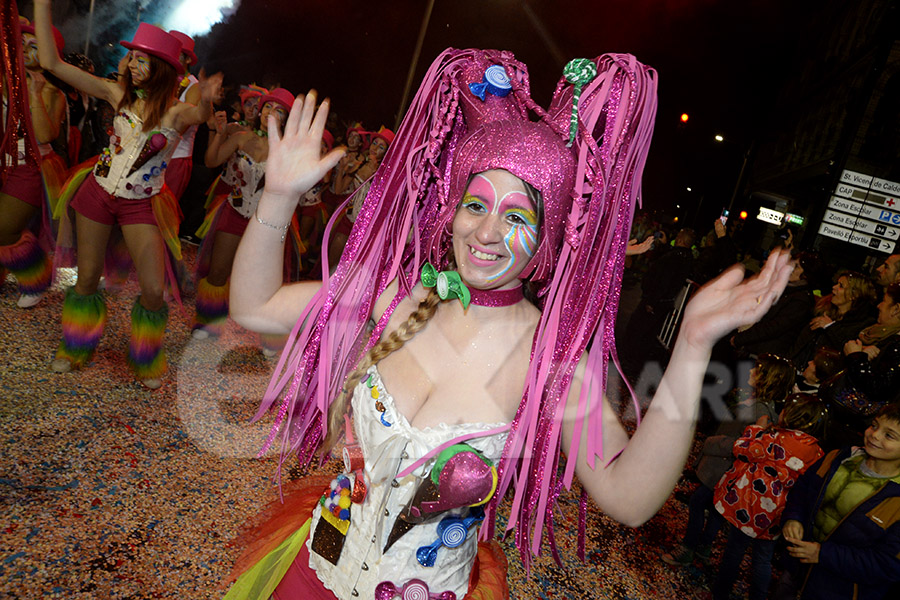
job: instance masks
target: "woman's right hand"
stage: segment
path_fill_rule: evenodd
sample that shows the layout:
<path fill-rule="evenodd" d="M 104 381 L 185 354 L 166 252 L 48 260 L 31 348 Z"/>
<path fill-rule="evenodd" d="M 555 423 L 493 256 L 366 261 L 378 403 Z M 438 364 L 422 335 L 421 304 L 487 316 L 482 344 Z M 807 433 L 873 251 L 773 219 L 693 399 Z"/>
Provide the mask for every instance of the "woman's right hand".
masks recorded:
<path fill-rule="evenodd" d="M 266 167 L 266 177 L 265 190 L 269 195 L 279 196 L 295 201 L 324 177 L 339 161 L 346 151 L 343 147 L 336 148 L 321 157 L 321 147 L 323 132 L 329 109 L 329 103 L 327 99 L 316 109 L 316 92 L 312 89 L 305 97 L 301 95 L 297 96 L 285 125 L 283 134 L 279 134 L 278 126 L 274 116 L 269 116 L 268 125 L 269 152 Z"/>

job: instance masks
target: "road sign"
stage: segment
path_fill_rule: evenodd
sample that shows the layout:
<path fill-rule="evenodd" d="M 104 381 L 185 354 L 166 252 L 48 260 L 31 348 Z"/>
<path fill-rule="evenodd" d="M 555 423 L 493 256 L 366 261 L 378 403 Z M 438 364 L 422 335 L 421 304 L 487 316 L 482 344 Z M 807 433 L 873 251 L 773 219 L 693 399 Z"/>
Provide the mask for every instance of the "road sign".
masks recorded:
<path fill-rule="evenodd" d="M 900 212 L 893 211 L 876 207 L 844 198 L 832 196 L 828 204 L 829 208 L 889 225 L 900 226 Z"/>
<path fill-rule="evenodd" d="M 893 195 L 877 192 L 870 189 L 861 188 L 845 183 L 837 183 L 834 194 L 837 196 L 860 201 L 870 204 L 896 210 L 900 210 L 900 198 Z"/>
<path fill-rule="evenodd" d="M 824 222 L 871 234 L 878 237 L 896 240 L 900 237 L 900 227 L 896 227 L 883 223 L 878 223 L 847 214 L 831 210 L 827 210 L 823 218 Z"/>
<path fill-rule="evenodd" d="M 860 246 L 890 254 L 893 250 L 895 246 L 895 242 L 881 239 L 870 235 L 842 227 L 823 222 L 820 226 L 818 233 L 822 235 L 854 244 Z"/>
<path fill-rule="evenodd" d="M 840 183 L 849 184 L 873 192 L 877 195 L 884 196 L 894 201 L 895 205 L 898 201 L 897 197 L 900 196 L 900 183 L 845 169 L 841 172 Z"/>

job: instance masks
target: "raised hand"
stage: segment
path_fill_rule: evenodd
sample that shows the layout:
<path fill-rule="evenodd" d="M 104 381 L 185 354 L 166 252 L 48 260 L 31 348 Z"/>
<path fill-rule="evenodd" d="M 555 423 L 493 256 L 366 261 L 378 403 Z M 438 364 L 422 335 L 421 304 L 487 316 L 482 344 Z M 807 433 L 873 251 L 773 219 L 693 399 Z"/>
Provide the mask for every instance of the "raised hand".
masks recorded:
<path fill-rule="evenodd" d="M 643 242 L 639 243 L 634 239 L 629 240 L 626 247 L 626 255 L 629 256 L 643 254 L 651 249 L 655 238 L 651 235 L 648 235 Z"/>
<path fill-rule="evenodd" d="M 266 167 L 266 178 L 265 189 L 267 193 L 296 200 L 317 183 L 336 165 L 345 152 L 343 147 L 337 148 L 322 156 L 321 151 L 322 136 L 329 109 L 329 102 L 326 98 L 317 109 L 316 104 L 316 92 L 312 89 L 305 97 L 301 95 L 297 96 L 284 127 L 283 135 L 279 134 L 276 118 L 270 114 L 268 122 L 268 133 L 269 151 Z"/>
<path fill-rule="evenodd" d="M 720 337 L 739 327 L 757 322 L 780 296 L 786 285 L 793 266 L 790 262 L 790 253 L 783 250 L 773 250 L 761 272 L 752 278 L 745 281 L 742 267 L 737 264 L 699 290 L 687 305 L 681 329 L 680 336 L 693 346 L 710 349 Z"/>
<path fill-rule="evenodd" d="M 221 72 L 207 76 L 202 68 L 197 76 L 201 94 L 201 101 L 206 102 L 214 102 L 220 94 L 223 82 L 223 75 Z"/>

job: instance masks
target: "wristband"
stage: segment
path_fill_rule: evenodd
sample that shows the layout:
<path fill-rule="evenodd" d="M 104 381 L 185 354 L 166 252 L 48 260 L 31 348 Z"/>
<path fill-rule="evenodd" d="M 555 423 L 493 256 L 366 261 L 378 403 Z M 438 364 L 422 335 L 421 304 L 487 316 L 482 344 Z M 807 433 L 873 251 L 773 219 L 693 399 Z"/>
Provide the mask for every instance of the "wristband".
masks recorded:
<path fill-rule="evenodd" d="M 261 219 L 258 214 L 258 209 L 254 213 L 255 219 L 259 224 L 275 230 L 281 232 L 281 243 L 285 243 L 286 235 L 290 222 L 290 221 L 284 225 L 280 226 L 268 222 Z"/>

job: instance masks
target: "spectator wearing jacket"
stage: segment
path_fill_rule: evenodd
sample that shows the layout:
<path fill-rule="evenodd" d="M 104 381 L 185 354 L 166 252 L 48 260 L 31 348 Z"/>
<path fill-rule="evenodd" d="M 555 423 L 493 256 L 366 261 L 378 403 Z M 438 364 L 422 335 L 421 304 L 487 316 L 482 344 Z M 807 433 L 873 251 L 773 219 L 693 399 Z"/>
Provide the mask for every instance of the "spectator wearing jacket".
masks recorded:
<path fill-rule="evenodd" d="M 883 600 L 900 580 L 900 404 L 894 403 L 883 407 L 865 433 L 863 449 L 850 447 L 830 452 L 801 476 L 789 495 L 782 517 L 784 536 L 789 545 L 788 552 L 795 561 L 788 565 L 774 597 L 780 600 L 799 597 L 804 600 Z"/>
<path fill-rule="evenodd" d="M 776 423 L 768 427 L 749 425 L 734 445 L 735 464 L 721 479 L 716 486 L 714 500 L 716 509 L 729 523 L 729 535 L 712 589 L 713 600 L 727 600 L 738 574 L 745 551 L 750 547 L 753 555 L 750 583 L 749 600 L 764 600 L 767 596 L 772 573 L 771 562 L 777 538 L 781 535 L 780 519 L 789 491 L 800 475 L 823 455 L 816 438 L 824 429 L 826 409 L 816 397 L 804 394 L 797 394 L 789 400 Z"/>

